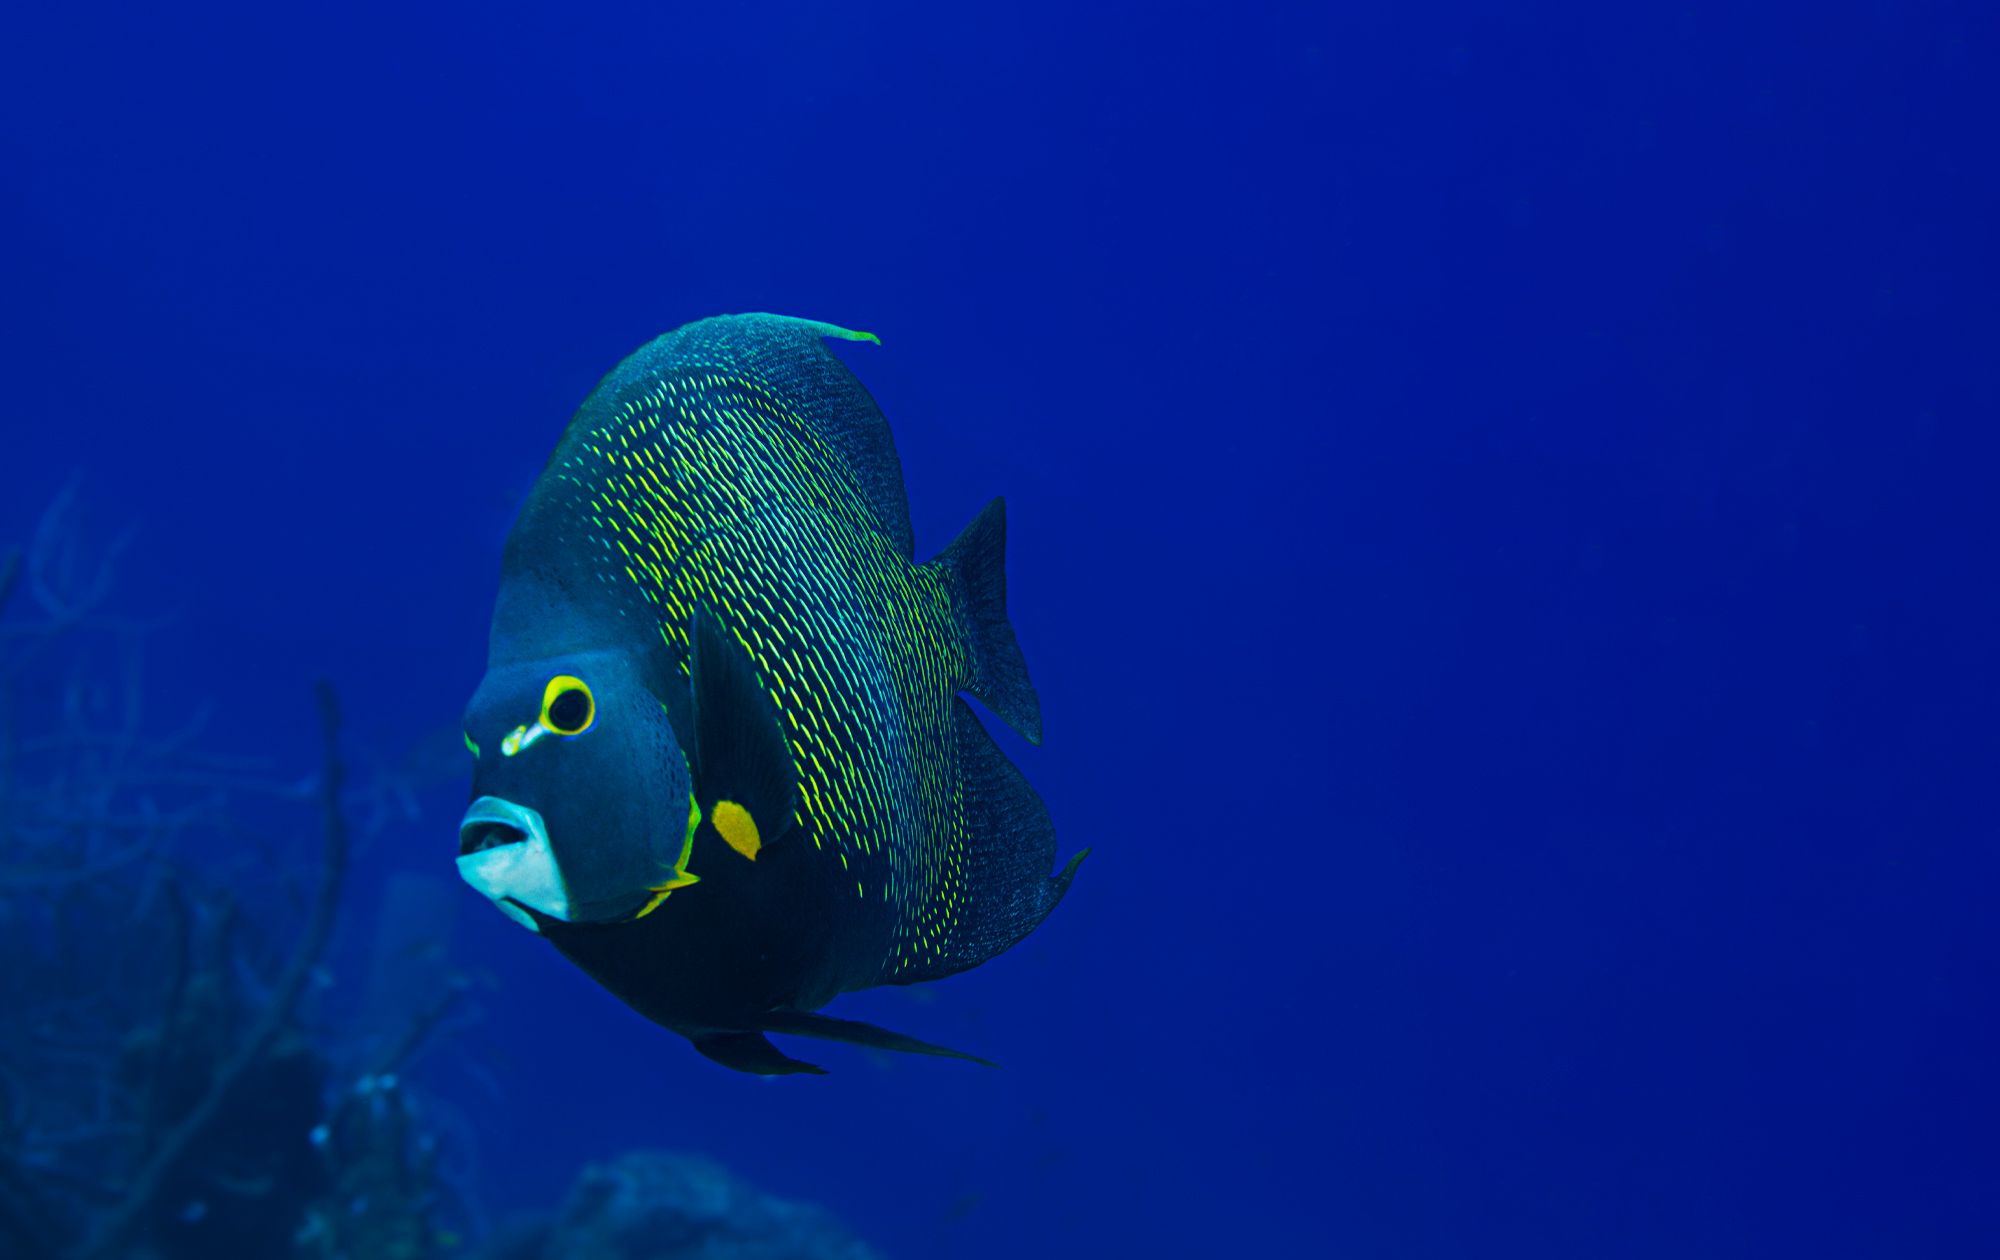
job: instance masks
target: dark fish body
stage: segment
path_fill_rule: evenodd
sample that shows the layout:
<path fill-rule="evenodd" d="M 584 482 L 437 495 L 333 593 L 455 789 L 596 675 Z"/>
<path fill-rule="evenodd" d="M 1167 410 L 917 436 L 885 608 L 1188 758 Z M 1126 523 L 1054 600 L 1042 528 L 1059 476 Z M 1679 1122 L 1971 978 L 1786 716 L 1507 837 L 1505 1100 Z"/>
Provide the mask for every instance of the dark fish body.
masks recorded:
<path fill-rule="evenodd" d="M 934 1053 L 939 1048 L 811 1012 L 842 991 L 939 978 L 981 963 L 1029 933 L 1064 894 L 1075 865 L 1051 878 L 1055 836 L 1040 801 L 958 694 L 972 693 L 1031 740 L 1039 740 L 1039 709 L 1004 608 L 1004 514 L 998 499 L 936 560 L 915 563 L 900 468 L 881 412 L 823 340 L 862 336 L 808 321 L 754 314 L 702 321 L 655 340 L 614 369 L 577 411 L 507 541 L 487 679 L 468 714 L 468 737 L 481 761 L 460 864 L 472 880 L 621 998 L 730 1066 L 765 1072 L 809 1070 L 770 1047 L 764 1031 L 798 1032 Z"/>

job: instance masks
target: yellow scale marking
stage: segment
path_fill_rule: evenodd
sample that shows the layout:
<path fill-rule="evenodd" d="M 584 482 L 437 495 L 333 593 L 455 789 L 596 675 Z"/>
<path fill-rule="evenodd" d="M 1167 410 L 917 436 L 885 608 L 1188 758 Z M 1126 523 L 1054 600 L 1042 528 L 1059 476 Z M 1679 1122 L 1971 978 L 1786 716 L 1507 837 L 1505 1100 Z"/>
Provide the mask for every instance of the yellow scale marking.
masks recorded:
<path fill-rule="evenodd" d="M 968 669 L 942 574 L 902 557 L 846 465 L 808 420 L 723 350 L 710 350 L 716 362 L 680 361 L 674 374 L 651 382 L 617 413 L 617 431 L 572 443 L 557 457 L 600 552 L 612 558 L 599 580 L 637 589 L 659 623 L 660 639 L 685 673 L 689 622 L 696 603 L 724 595 L 721 609 L 782 716 L 800 787 L 795 816 L 818 852 L 831 852 L 852 877 L 857 898 L 873 883 L 903 912 L 889 949 L 890 971 L 936 961 L 948 943 L 962 903 L 967 831 L 957 773 L 952 698 Z M 753 862 L 763 846 L 754 819 L 733 802 L 721 802 L 712 821 L 729 846 Z"/>

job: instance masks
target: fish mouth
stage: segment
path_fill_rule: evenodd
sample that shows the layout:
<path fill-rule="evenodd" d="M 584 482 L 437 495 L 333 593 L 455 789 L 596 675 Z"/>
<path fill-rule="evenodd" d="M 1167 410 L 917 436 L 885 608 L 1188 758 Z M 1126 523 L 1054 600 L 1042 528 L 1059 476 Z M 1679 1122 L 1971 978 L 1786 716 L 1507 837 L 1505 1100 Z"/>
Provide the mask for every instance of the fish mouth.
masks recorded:
<path fill-rule="evenodd" d="M 514 844 L 528 843 L 528 834 L 512 824 L 495 820 L 469 820 L 461 824 L 459 855 L 465 856 Z"/>
<path fill-rule="evenodd" d="M 534 931 L 542 930 L 529 909 L 558 921 L 572 918 L 569 891 L 550 845 L 546 826 L 538 811 L 488 795 L 474 801 L 460 822 L 458 865 L 461 876 L 511 918 Z"/>

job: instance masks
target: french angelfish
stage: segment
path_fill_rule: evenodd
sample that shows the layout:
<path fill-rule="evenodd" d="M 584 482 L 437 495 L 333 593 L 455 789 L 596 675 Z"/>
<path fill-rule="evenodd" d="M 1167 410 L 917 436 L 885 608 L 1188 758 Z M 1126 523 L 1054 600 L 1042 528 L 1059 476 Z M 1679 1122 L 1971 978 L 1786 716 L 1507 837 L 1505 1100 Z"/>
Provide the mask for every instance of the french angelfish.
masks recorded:
<path fill-rule="evenodd" d="M 1056 838 L 1043 803 L 958 693 L 969 693 L 1032 742 L 1040 742 L 1039 703 L 1005 610 L 1004 503 L 997 498 L 933 561 L 916 564 L 900 464 L 878 406 L 824 342 L 877 339 L 822 323 L 758 314 L 701 320 L 650 342 L 610 372 L 573 416 L 507 538 L 487 667 L 464 720 L 475 771 L 457 859 L 464 879 L 623 1000 L 725 1066 L 762 1075 L 821 1071 L 773 1047 L 767 1032 L 816 1036 L 906 1052 L 974 1057 L 869 1025 L 813 1013 L 841 992 L 936 979 L 976 966 L 1026 937 L 1064 896 L 1083 852 L 1052 877 Z"/>

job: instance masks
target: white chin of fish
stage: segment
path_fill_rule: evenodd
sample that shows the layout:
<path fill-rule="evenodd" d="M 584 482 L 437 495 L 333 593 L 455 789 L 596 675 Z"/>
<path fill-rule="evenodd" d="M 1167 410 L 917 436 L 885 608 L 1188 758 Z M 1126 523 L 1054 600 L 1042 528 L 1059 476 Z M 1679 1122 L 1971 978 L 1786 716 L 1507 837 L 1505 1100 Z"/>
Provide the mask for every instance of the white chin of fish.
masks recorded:
<path fill-rule="evenodd" d="M 461 875 L 469 885 L 494 902 L 506 915 L 535 932 L 541 931 L 532 916 L 520 907 L 527 906 L 553 919 L 568 921 L 571 915 L 569 894 L 551 848 L 545 823 L 537 811 L 489 795 L 473 801 L 461 823 L 461 835 L 476 828 L 502 827 L 524 838 L 462 855 L 456 861 Z"/>

